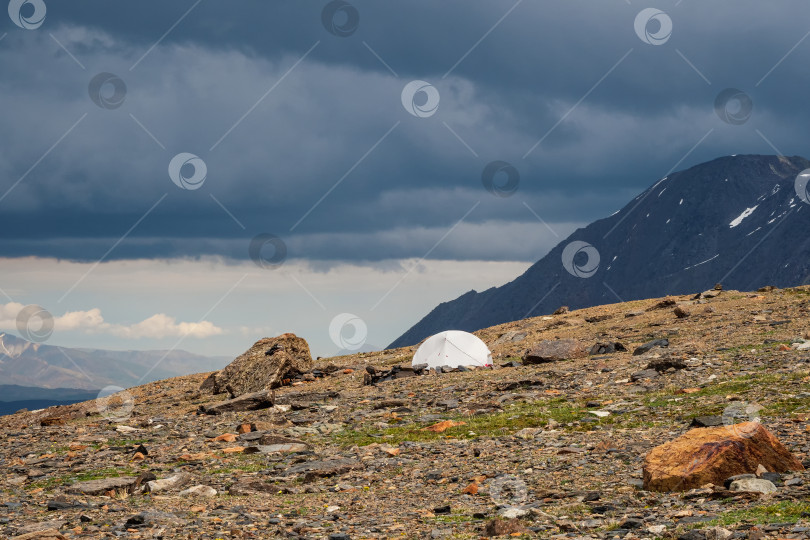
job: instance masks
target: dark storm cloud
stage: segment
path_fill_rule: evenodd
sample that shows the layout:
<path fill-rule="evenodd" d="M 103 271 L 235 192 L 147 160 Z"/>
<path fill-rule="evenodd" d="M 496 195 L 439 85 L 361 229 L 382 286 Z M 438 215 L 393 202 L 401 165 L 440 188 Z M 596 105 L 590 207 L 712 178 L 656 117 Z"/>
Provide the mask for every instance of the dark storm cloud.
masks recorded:
<path fill-rule="evenodd" d="M 810 9 L 799 1 L 782 3 L 777 10 L 760 2 L 654 3 L 672 17 L 673 36 L 660 47 L 641 42 L 632 25 L 642 6 L 623 2 L 353 2 L 361 18 L 357 31 L 347 37 L 333 36 L 320 23 L 324 2 L 155 2 L 49 1 L 46 22 L 37 30 L 20 30 L 9 21 L 0 26 L 0 104 L 4 128 L 0 134 L 0 197 L 0 244 L 0 253 L 10 256 L 38 255 L 95 261 L 129 231 L 107 258 L 213 255 L 246 258 L 249 239 L 262 231 L 280 235 L 295 258 L 368 260 L 422 256 L 464 215 L 464 223 L 431 254 L 435 257 L 534 260 L 558 240 L 536 217 L 563 230 L 609 215 L 669 171 L 734 152 L 808 154 L 807 62 L 810 48 L 802 22 Z M 436 114 L 423 119 L 408 114 L 400 102 L 401 89 L 414 78 L 434 84 L 441 98 Z M 185 192 L 173 184 L 167 171 L 171 158 L 184 151 L 199 155 L 208 169 L 202 188 Z M 713 110 L 716 95 L 729 86 L 751 95 L 755 113 L 743 126 L 723 123 Z M 493 160 L 509 161 L 521 176 L 514 196 L 500 199 L 483 189 L 481 172 Z M 88 83 L 100 72 L 116 74 L 127 88 L 123 101 L 99 107 L 88 94 Z M 157 46 L 157 40 L 185 15 Z M 514 241 L 525 234 L 533 241 Z"/>

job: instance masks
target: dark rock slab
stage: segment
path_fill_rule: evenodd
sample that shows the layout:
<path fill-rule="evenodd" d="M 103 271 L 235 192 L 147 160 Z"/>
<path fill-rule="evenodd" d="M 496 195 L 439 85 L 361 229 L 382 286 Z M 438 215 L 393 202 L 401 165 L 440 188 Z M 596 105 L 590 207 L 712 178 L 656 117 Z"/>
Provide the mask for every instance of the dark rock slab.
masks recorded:
<path fill-rule="evenodd" d="M 639 355 L 644 354 L 648 352 L 654 348 L 659 347 L 665 348 L 669 346 L 669 340 L 665 338 L 661 339 L 656 339 L 648 342 L 638 347 L 634 350 L 633 355 Z"/>
<path fill-rule="evenodd" d="M 66 493 L 73 493 L 85 495 L 101 495 L 110 491 L 124 491 L 131 492 L 136 485 L 138 478 L 133 476 L 125 476 L 121 477 L 107 478 L 74 483 L 66 489 Z"/>
<path fill-rule="evenodd" d="M 268 408 L 274 406 L 274 399 L 272 393 L 266 390 L 253 393 L 240 396 L 240 397 L 211 405 L 200 405 L 199 410 L 201 413 L 209 415 L 218 415 L 227 412 L 233 412 L 259 410 Z"/>
<path fill-rule="evenodd" d="M 340 458 L 336 459 L 311 461 L 294 465 L 288 468 L 285 472 L 286 475 L 304 475 L 304 481 L 308 482 L 321 477 L 330 477 L 344 474 L 352 470 L 363 469 L 364 467 L 363 463 L 357 460 L 349 458 Z"/>
<path fill-rule="evenodd" d="M 582 344 L 575 340 L 571 339 L 563 339 L 561 340 L 545 340 L 535 346 L 526 353 L 523 359 L 523 364 L 539 364 L 559 361 L 563 360 L 581 358 L 587 356 L 587 352 Z"/>

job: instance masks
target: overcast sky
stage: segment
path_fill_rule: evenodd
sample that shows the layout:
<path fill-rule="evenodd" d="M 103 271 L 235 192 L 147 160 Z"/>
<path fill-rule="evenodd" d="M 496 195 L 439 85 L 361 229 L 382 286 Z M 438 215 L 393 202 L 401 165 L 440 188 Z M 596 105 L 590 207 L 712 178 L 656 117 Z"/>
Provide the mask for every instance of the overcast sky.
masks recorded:
<path fill-rule="evenodd" d="M 0 21 L 0 111 L 0 329 L 18 334 L 17 313 L 28 304 L 42 305 L 56 320 L 49 344 L 136 349 L 178 347 L 203 353 L 237 355 L 260 337 L 293 331 L 309 340 L 315 355 L 331 355 L 340 346 L 385 346 L 439 303 L 473 288 L 480 290 L 510 281 L 579 226 L 609 215 L 666 174 L 722 155 L 746 153 L 808 155 L 809 115 L 810 6 L 802 0 L 768 3 L 752 0 L 476 1 L 214 1 L 10 0 L 8 17 Z"/>

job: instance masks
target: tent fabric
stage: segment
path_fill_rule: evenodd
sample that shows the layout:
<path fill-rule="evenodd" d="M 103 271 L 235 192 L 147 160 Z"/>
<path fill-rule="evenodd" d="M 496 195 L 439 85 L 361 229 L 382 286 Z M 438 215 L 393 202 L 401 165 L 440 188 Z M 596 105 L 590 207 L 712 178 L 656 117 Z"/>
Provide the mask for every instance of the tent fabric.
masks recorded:
<path fill-rule="evenodd" d="M 438 333 L 425 340 L 417 350 L 412 361 L 412 366 L 427 365 L 430 370 L 439 367 L 446 367 L 453 368 L 463 366 L 492 366 L 491 352 L 483 341 L 469 332 L 451 330 Z"/>

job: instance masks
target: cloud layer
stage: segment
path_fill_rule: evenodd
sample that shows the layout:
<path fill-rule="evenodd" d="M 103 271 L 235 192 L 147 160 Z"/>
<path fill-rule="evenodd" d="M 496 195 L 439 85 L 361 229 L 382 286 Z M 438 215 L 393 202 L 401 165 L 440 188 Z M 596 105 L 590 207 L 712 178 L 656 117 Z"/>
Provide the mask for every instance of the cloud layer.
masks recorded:
<path fill-rule="evenodd" d="M 799 1 L 778 12 L 757 2 L 724 0 L 711 6 L 668 8 L 674 27 L 671 38 L 659 47 L 642 42 L 632 29 L 638 7 L 574 1 L 562 4 L 463 2 L 389 4 L 356 3 L 361 22 L 357 32 L 343 39 L 328 33 L 321 24 L 320 5 L 244 2 L 236 14 L 231 6 L 202 3 L 156 46 L 155 41 L 189 8 L 152 1 L 136 10 L 95 0 L 76 5 L 50 5 L 45 25 L 28 31 L 11 26 L 0 47 L 5 131 L 0 136 L 0 248 L 9 256 L 43 255 L 78 260 L 213 255 L 246 259 L 251 238 L 260 233 L 277 234 L 288 244 L 290 259 L 363 261 L 422 256 L 477 203 L 462 224 L 481 230 L 510 230 L 475 243 L 463 235 L 448 235 L 433 257 L 475 259 L 488 252 L 500 260 L 536 260 L 544 253 L 521 242 L 498 241 L 522 233 L 540 217 L 554 228 L 605 217 L 669 170 L 733 152 L 801 154 L 810 131 L 802 92 L 809 45 L 801 43 L 777 65 L 806 32 L 796 15 L 810 9 Z M 714 112 L 715 96 L 734 85 L 752 97 L 755 115 L 744 125 L 727 125 Z M 200 189 L 183 191 L 169 179 L 169 161 L 183 151 L 200 156 L 208 173 Z M 435 114 L 418 119 L 403 108 L 401 91 L 414 78 L 431 83 L 441 98 Z M 484 190 L 481 173 L 493 159 L 512 163 L 521 176 L 514 196 L 502 199 Z M 114 73 L 127 88 L 119 108 L 110 83 L 90 97 L 88 84 L 99 73 Z M 541 227 L 530 244 L 550 243 Z"/>
<path fill-rule="evenodd" d="M 162 313 L 153 315 L 137 323 L 128 325 L 106 322 L 100 308 L 94 308 L 84 311 L 69 311 L 56 317 L 44 310 L 31 317 L 19 316 L 26 306 L 15 301 L 4 304 L 0 304 L 0 329 L 17 333 L 21 324 L 23 328 L 32 325 L 30 329 L 36 333 L 45 323 L 43 319 L 52 318 L 53 330 L 57 332 L 67 332 L 76 331 L 88 334 L 105 334 L 125 339 L 161 339 L 169 337 L 192 338 L 206 338 L 223 334 L 224 330 L 208 321 L 192 322 L 177 322 L 176 318 Z"/>

